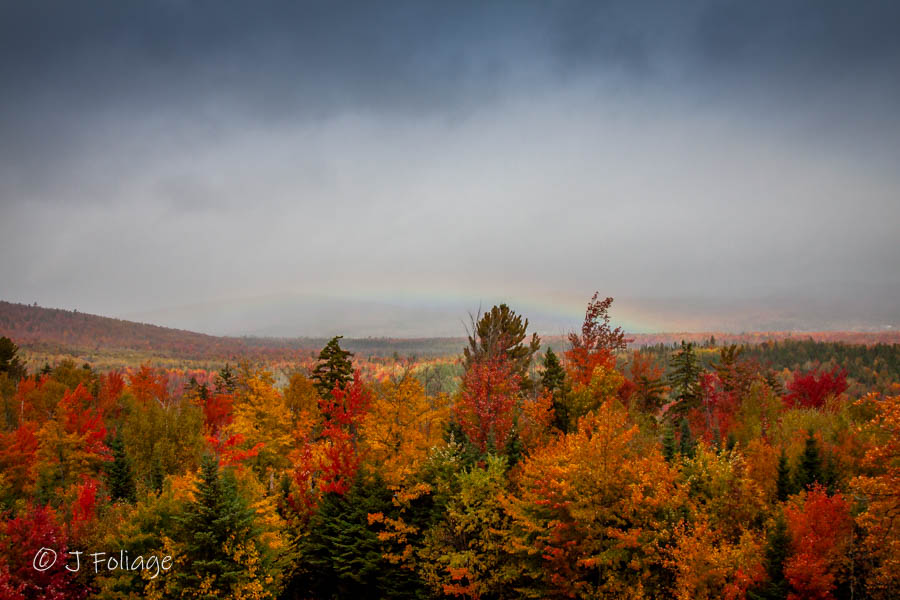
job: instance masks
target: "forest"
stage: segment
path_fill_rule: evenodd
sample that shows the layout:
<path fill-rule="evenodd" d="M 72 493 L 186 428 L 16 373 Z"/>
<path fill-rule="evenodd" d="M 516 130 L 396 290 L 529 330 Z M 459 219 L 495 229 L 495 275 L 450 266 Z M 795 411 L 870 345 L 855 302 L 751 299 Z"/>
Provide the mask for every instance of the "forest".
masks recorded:
<path fill-rule="evenodd" d="M 465 598 L 890 599 L 900 585 L 900 344 L 770 338 L 754 345 L 695 338 L 639 346 L 611 321 L 612 299 L 593 295 L 581 328 L 549 346 L 529 329 L 529 320 L 503 303 L 475 316 L 457 356 L 418 358 L 356 356 L 338 335 L 314 353 L 273 356 L 248 350 L 216 368 L 140 365 L 109 368 L 63 359 L 45 363 L 25 361 L 15 329 L 0 345 L 0 600 L 113 598 Z M 217 338 L 198 337 L 195 342 L 219 353 Z M 165 342 L 182 348 L 180 339 L 160 329 Z"/>

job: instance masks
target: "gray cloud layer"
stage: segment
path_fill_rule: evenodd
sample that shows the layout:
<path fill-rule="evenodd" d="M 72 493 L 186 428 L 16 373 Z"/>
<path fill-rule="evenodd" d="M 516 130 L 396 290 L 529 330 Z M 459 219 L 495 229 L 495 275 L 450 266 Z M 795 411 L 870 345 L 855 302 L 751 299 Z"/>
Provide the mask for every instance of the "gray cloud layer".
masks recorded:
<path fill-rule="evenodd" d="M 900 222 L 898 155 L 900 140 L 900 5 L 893 2 L 820 2 L 298 3 L 181 2 L 129 3 L 4 3 L 0 7 L 0 235 L 13 258 L 0 264 L 3 298 L 115 315 L 137 315 L 171 324 L 223 333 L 278 332 L 279 322 L 291 323 L 285 334 L 320 333 L 329 296 L 377 305 L 372 324 L 347 333 L 389 333 L 401 318 L 384 312 L 385 303 L 421 322 L 403 327 L 406 334 L 452 333 L 459 320 L 443 322 L 479 299 L 507 299 L 545 315 L 546 327 L 559 327 L 596 288 L 621 298 L 622 318 L 633 328 L 899 325 L 896 225 Z"/>

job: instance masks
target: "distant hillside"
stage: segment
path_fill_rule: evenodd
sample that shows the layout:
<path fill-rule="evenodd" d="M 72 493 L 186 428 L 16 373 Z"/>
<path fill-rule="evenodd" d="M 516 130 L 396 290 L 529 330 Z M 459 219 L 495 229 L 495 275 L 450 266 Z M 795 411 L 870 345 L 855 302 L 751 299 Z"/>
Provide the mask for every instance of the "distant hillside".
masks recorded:
<path fill-rule="evenodd" d="M 0 301 L 0 335 L 8 336 L 23 348 L 52 353 L 73 353 L 131 351 L 154 356 L 196 360 L 235 360 L 239 358 L 287 360 L 310 356 L 323 346 L 326 340 L 319 338 L 221 337 L 77 312 Z M 857 344 L 900 343 L 900 331 L 868 332 L 827 332 L 755 332 L 740 334 L 717 333 L 668 333 L 631 335 L 634 346 L 678 343 L 682 339 L 703 344 L 714 336 L 717 343 L 757 343 L 787 339 L 813 339 L 817 341 L 842 342 Z M 342 341 L 344 347 L 362 356 L 408 356 L 429 357 L 461 354 L 465 338 L 349 338 Z M 565 336 L 544 336 L 544 343 L 559 350 L 567 346 Z"/>

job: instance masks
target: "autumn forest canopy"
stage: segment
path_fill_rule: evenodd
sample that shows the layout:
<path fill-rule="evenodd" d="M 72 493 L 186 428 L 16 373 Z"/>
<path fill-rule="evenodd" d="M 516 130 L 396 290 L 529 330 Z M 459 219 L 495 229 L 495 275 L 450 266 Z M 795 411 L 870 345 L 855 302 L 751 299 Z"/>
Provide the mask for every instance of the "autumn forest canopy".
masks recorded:
<path fill-rule="evenodd" d="M 106 368 L 50 354 L 26 353 L 11 336 L 0 337 L 0 599 L 45 598 L 679 598 L 786 599 L 893 598 L 900 582 L 900 346 L 797 339 L 737 345 L 713 338 L 630 347 L 631 337 L 610 322 L 613 300 L 593 295 L 582 326 L 557 344 L 545 345 L 523 316 L 505 303 L 471 316 L 466 338 L 451 356 L 422 358 L 355 354 L 336 336 L 313 353 L 275 359 L 251 352 L 216 368 L 140 365 Z M 113 569 L 108 558 L 97 568 L 84 556 L 100 551 L 142 567 Z M 35 555 L 44 547 L 57 552 L 55 564 L 38 571 Z M 146 568 L 149 557 L 171 557 L 166 568 Z"/>

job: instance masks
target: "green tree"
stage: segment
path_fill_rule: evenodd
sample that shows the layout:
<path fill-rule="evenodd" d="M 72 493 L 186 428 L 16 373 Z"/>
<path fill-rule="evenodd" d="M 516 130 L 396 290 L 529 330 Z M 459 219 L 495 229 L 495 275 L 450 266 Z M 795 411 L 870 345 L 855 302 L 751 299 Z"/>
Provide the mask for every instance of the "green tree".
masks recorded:
<path fill-rule="evenodd" d="M 694 344 L 682 340 L 680 350 L 671 357 L 673 369 L 669 377 L 675 397 L 675 404 L 666 411 L 676 416 L 685 414 L 689 410 L 697 406 L 700 400 L 699 377 L 702 371 L 698 358 L 694 350 Z"/>
<path fill-rule="evenodd" d="M 765 558 L 764 563 L 767 575 L 767 581 L 748 591 L 747 597 L 753 600 L 784 600 L 787 596 L 790 588 L 784 574 L 784 565 L 789 555 L 791 541 L 784 516 L 779 514 L 768 534 L 765 550 Z"/>
<path fill-rule="evenodd" d="M 815 483 L 824 483 L 825 479 L 823 476 L 823 460 L 812 430 L 808 430 L 804 450 L 800 457 L 799 463 L 797 467 L 795 485 L 798 490 L 805 490 L 809 486 Z"/>
<path fill-rule="evenodd" d="M 194 502 L 189 503 L 183 514 L 176 518 L 182 537 L 184 562 L 174 574 L 176 579 L 176 592 L 207 590 L 205 598 L 229 597 L 246 576 L 246 567 L 235 556 L 234 545 L 241 542 L 253 543 L 259 532 L 254 522 L 255 514 L 238 492 L 236 480 L 231 470 L 220 471 L 217 460 L 207 453 L 201 460 L 201 471 Z"/>
<path fill-rule="evenodd" d="M 688 419 L 682 418 L 680 426 L 680 441 L 679 450 L 682 455 L 688 458 L 693 458 L 696 451 L 697 443 L 693 436 Z"/>
<path fill-rule="evenodd" d="M 353 367 L 350 359 L 354 356 L 351 352 L 344 350 L 340 347 L 339 341 L 344 336 L 334 336 L 319 353 L 318 362 L 313 370 L 311 379 L 315 381 L 315 386 L 322 398 L 327 398 L 336 387 L 342 388 L 353 379 Z"/>
<path fill-rule="evenodd" d="M 392 511 L 391 494 L 380 477 L 359 472 L 346 495 L 331 492 L 324 495 L 308 527 L 308 532 L 299 542 L 300 560 L 300 571 L 289 586 L 289 592 L 298 597 L 333 598 L 392 598 L 415 597 L 415 590 L 422 587 L 414 575 L 388 563 L 383 557 L 382 544 L 369 524 L 368 515 Z"/>
<path fill-rule="evenodd" d="M 528 320 L 517 314 L 504 303 L 494 307 L 488 312 L 472 318 L 472 330 L 468 338 L 468 345 L 464 350 L 465 362 L 467 368 L 474 362 L 504 354 L 512 366 L 513 372 L 521 377 L 524 388 L 528 383 L 528 372 L 533 356 L 540 348 L 540 339 L 535 332 L 527 344 L 523 343 L 527 334 Z"/>
<path fill-rule="evenodd" d="M 24 366 L 17 355 L 19 348 L 9 337 L 4 336 L 0 338 L 0 374 L 5 373 L 11 380 L 17 381 L 26 375 L 26 370 Z"/>
<path fill-rule="evenodd" d="M 127 502 L 134 502 L 136 498 L 135 482 L 130 459 L 126 453 L 124 445 L 120 435 L 115 435 L 106 442 L 112 453 L 113 460 L 106 464 L 107 485 L 112 500 L 123 500 Z"/>
<path fill-rule="evenodd" d="M 778 501 L 784 501 L 793 493 L 794 488 L 787 457 L 782 447 L 777 467 L 776 492 L 776 497 Z"/>
<path fill-rule="evenodd" d="M 662 453 L 667 462 L 671 463 L 674 459 L 677 450 L 674 429 L 670 423 L 666 423 L 663 430 L 662 445 Z"/>
<path fill-rule="evenodd" d="M 238 379 L 237 375 L 227 362 L 224 367 L 219 371 L 215 379 L 215 388 L 220 393 L 234 393 L 237 387 Z"/>
<path fill-rule="evenodd" d="M 544 390 L 552 394 L 552 406 L 554 414 L 553 425 L 564 432 L 568 430 L 569 417 L 567 405 L 564 398 L 566 391 L 566 376 L 565 371 L 552 348 L 548 348 L 544 358 L 544 369 L 541 379 L 541 383 Z"/>

